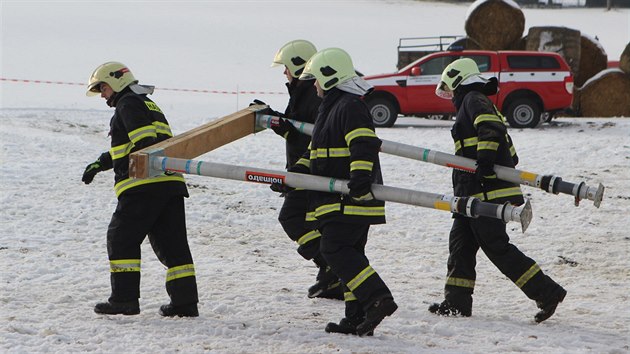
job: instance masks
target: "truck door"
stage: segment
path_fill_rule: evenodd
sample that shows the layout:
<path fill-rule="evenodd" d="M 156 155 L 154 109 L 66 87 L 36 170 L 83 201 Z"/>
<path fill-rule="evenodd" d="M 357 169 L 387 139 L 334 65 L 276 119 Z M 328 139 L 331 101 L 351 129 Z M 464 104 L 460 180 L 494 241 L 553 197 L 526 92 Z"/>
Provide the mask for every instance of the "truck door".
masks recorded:
<path fill-rule="evenodd" d="M 420 75 L 409 75 L 407 81 L 407 99 L 410 113 L 422 114 L 431 113 L 447 113 L 454 112 L 454 108 L 450 100 L 441 99 L 435 95 L 435 89 L 440 80 L 441 74 L 445 67 L 460 56 L 456 55 L 450 55 L 446 53 L 438 56 L 433 56 L 417 64 L 420 70 Z"/>

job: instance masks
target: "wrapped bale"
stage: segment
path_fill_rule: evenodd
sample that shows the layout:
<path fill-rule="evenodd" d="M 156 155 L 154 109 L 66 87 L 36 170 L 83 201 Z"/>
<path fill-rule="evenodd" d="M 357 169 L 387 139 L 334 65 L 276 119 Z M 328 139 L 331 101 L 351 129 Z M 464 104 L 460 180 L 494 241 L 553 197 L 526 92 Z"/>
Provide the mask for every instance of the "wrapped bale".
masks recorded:
<path fill-rule="evenodd" d="M 519 6 L 513 0 L 476 0 L 469 8 L 465 23 L 465 29 L 467 36 L 473 39 L 478 43 L 481 48 L 485 50 L 504 50 L 509 48 L 512 44 L 520 39 L 523 35 L 525 20 L 524 15 Z"/>
<path fill-rule="evenodd" d="M 560 54 L 569 65 L 574 76 L 579 72 L 581 52 L 581 35 L 580 31 L 564 27 L 544 26 L 539 27 L 530 27 L 527 37 L 526 50 L 531 51 L 554 52 Z"/>
<path fill-rule="evenodd" d="M 619 69 L 607 69 L 602 71 L 590 79 L 579 89 L 574 94 L 574 98 L 573 109 L 577 111 L 582 117 L 630 117 L 630 76 Z"/>
<path fill-rule="evenodd" d="M 630 74 L 630 43 L 628 43 L 625 48 L 621 55 L 619 63 L 619 68 L 625 72 L 625 73 Z"/>
<path fill-rule="evenodd" d="M 604 49 L 596 39 L 586 36 L 582 34 L 581 38 L 580 59 L 579 69 L 574 78 L 574 83 L 577 87 L 581 87 L 586 81 L 598 73 L 607 68 L 608 57 Z"/>

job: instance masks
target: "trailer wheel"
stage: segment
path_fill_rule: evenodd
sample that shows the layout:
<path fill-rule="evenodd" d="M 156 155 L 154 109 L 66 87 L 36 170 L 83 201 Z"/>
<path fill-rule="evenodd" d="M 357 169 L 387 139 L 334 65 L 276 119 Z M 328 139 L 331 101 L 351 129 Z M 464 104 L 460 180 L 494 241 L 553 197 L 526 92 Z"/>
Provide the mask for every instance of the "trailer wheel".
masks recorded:
<path fill-rule="evenodd" d="M 534 100 L 527 98 L 521 98 L 513 101 L 508 106 L 506 118 L 511 127 L 520 128 L 534 128 L 540 123 L 541 115 L 541 110 L 538 104 Z"/>
<path fill-rule="evenodd" d="M 384 98 L 375 98 L 367 102 L 367 104 L 373 120 L 375 127 L 389 127 L 393 126 L 397 118 L 398 114 L 398 109 L 395 103 L 388 99 Z"/>

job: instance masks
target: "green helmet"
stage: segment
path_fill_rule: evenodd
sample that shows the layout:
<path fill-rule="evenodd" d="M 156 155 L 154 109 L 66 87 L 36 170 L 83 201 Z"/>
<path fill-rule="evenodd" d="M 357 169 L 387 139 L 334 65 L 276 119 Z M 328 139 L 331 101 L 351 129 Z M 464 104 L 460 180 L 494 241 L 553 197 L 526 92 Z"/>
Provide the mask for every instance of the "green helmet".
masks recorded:
<path fill-rule="evenodd" d="M 311 42 L 304 40 L 293 40 L 284 45 L 276 54 L 271 66 L 274 67 L 279 65 L 283 65 L 287 67 L 290 73 L 293 78 L 298 78 L 302 72 L 306 63 L 317 51 L 315 46 Z"/>
<path fill-rule="evenodd" d="M 99 95 L 100 91 L 100 84 L 104 82 L 110 86 L 114 92 L 119 92 L 129 85 L 138 82 L 128 68 L 124 64 L 117 62 L 107 62 L 96 68 L 90 77 L 86 94 L 89 96 Z"/>
<path fill-rule="evenodd" d="M 323 90 L 328 90 L 354 77 L 358 76 L 354 68 L 351 58 L 347 52 L 339 48 L 329 48 L 317 52 L 307 63 L 302 74 L 299 78 L 302 80 L 316 79 L 318 83 Z"/>
<path fill-rule="evenodd" d="M 443 71 L 441 76 L 441 80 L 438 84 L 435 91 L 436 95 L 442 98 L 451 99 L 456 88 L 466 80 L 475 79 L 480 79 L 474 81 L 488 81 L 482 77 L 475 61 L 469 58 L 460 58 L 449 64 Z"/>

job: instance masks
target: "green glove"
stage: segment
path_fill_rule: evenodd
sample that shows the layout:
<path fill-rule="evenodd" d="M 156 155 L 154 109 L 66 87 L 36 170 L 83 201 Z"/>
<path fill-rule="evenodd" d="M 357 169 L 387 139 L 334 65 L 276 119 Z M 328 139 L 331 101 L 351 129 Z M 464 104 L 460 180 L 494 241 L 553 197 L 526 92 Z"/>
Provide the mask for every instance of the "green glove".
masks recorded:
<path fill-rule="evenodd" d="M 82 181 L 86 184 L 90 184 L 93 180 L 96 174 L 104 170 L 100 160 L 99 160 L 87 165 L 84 172 L 82 177 Z"/>

